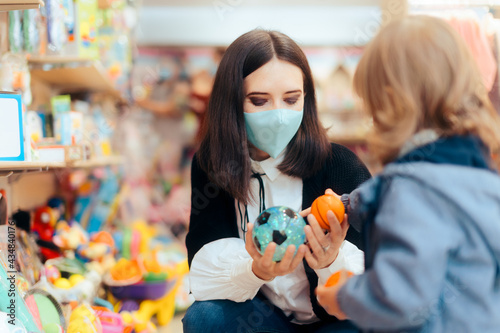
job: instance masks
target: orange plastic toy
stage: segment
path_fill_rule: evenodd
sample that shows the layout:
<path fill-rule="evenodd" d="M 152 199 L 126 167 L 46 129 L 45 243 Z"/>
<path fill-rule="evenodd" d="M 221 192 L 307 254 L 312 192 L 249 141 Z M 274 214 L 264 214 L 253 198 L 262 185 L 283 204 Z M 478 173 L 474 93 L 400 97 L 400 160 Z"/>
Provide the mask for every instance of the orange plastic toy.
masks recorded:
<path fill-rule="evenodd" d="M 345 210 L 343 203 L 337 196 L 329 194 L 325 194 L 315 199 L 311 207 L 311 212 L 315 217 L 319 224 L 323 229 L 329 230 L 330 226 L 327 217 L 327 213 L 330 209 L 335 215 L 341 224 L 344 218 Z"/>
<path fill-rule="evenodd" d="M 121 258 L 110 271 L 111 277 L 116 281 L 122 281 L 138 279 L 138 280 L 142 279 L 142 271 L 137 260 L 129 260 Z"/>
<path fill-rule="evenodd" d="M 339 281 L 342 275 L 345 274 L 347 275 L 347 278 L 354 276 L 354 273 L 350 271 L 337 271 L 330 276 L 325 284 L 325 287 L 331 287 L 336 285 Z"/>

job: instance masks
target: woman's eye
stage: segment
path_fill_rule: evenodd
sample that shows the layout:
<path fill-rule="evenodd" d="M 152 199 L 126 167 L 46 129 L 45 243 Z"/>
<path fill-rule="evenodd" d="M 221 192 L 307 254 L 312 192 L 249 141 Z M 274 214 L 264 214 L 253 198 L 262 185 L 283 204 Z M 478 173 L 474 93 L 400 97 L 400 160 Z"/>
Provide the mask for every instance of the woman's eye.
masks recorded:
<path fill-rule="evenodd" d="M 250 99 L 251 103 L 256 106 L 262 106 L 268 101 L 265 99 L 261 99 L 254 98 Z"/>
<path fill-rule="evenodd" d="M 285 99 L 285 101 L 288 105 L 292 105 L 296 104 L 298 100 L 297 98 L 292 98 L 294 99 Z"/>

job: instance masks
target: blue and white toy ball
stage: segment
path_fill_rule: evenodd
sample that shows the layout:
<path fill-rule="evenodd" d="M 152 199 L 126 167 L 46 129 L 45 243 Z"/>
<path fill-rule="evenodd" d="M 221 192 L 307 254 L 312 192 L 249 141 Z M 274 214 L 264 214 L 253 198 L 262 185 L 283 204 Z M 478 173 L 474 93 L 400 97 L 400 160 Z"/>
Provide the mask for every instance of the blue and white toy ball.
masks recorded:
<path fill-rule="evenodd" d="M 273 261 L 278 262 L 282 259 L 289 245 L 295 245 L 295 255 L 299 246 L 305 242 L 305 235 L 304 228 L 306 224 L 303 218 L 296 211 L 284 206 L 277 206 L 266 209 L 259 215 L 254 224 L 252 235 L 253 241 L 260 254 L 264 254 L 267 247 L 270 242 L 275 242 L 277 246 L 274 253 Z"/>

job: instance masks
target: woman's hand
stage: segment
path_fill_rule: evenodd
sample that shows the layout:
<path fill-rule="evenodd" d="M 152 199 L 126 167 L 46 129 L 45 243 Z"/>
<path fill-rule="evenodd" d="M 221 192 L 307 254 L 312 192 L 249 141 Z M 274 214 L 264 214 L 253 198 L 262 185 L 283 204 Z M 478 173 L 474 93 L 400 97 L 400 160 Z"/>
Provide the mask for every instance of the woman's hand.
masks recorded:
<path fill-rule="evenodd" d="M 324 230 L 319 225 L 314 215 L 310 214 L 312 208 L 309 208 L 299 213 L 302 216 L 306 216 L 309 224 L 304 229 L 308 243 L 309 249 L 305 254 L 305 258 L 310 267 L 314 269 L 319 269 L 327 267 L 333 263 L 337 257 L 339 249 L 343 242 L 347 233 L 349 226 L 347 219 L 347 215 L 345 215 L 341 225 L 332 210 L 327 212 L 327 218 L 330 225 L 330 231 L 325 234 Z M 327 189 L 324 194 L 336 195 L 331 189 Z"/>
<path fill-rule="evenodd" d="M 344 271 L 339 281 L 335 285 L 330 287 L 320 286 L 316 287 L 316 293 L 318 302 L 325 310 L 329 314 L 334 316 L 340 320 L 348 319 L 344 312 L 341 309 L 337 298 L 338 292 L 342 286 L 346 283 L 348 279 L 348 275 L 346 271 Z"/>
<path fill-rule="evenodd" d="M 253 273 L 259 278 L 266 281 L 274 279 L 277 276 L 282 276 L 293 272 L 302 261 L 307 250 L 307 245 L 300 245 L 296 255 L 294 257 L 295 245 L 289 245 L 282 260 L 278 263 L 272 261 L 276 246 L 276 243 L 272 242 L 268 245 L 263 255 L 259 253 L 253 242 L 252 237 L 253 224 L 248 223 L 245 246 L 247 251 L 253 259 L 252 268 Z"/>

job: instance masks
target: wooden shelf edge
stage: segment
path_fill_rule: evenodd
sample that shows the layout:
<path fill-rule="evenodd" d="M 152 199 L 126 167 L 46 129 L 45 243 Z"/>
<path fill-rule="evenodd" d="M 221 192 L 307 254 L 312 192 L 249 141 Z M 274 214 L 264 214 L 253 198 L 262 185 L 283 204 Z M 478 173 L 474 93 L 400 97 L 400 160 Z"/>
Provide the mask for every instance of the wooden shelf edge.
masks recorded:
<path fill-rule="evenodd" d="M 124 158 L 121 156 L 106 156 L 84 161 L 64 162 L 33 162 L 19 161 L 21 162 L 0 161 L 0 173 L 4 174 L 10 172 L 34 171 L 38 170 L 42 171 L 46 171 L 50 169 L 77 168 L 87 168 L 111 166 L 116 165 L 120 165 L 124 163 Z"/>
<path fill-rule="evenodd" d="M 121 103 L 127 104 L 127 100 L 124 97 L 121 92 L 117 90 L 102 65 L 99 61 L 86 58 L 59 56 L 43 56 L 39 57 L 31 57 L 28 61 L 37 67 L 30 69 L 32 77 L 53 86 L 64 88 L 65 92 L 72 92 L 85 91 L 100 92 L 109 94 L 115 98 Z M 55 65 L 74 64 L 81 64 L 80 66 L 58 67 L 46 69 L 39 66 L 44 64 L 51 65 Z"/>
<path fill-rule="evenodd" d="M 100 167 L 107 166 L 120 165 L 124 163 L 124 159 L 123 156 L 106 156 L 87 160 L 71 162 L 67 163 L 67 167 L 78 168 L 85 168 Z"/>
<path fill-rule="evenodd" d="M 32 64 L 59 64 L 76 63 L 91 62 L 96 61 L 90 58 L 86 58 L 74 56 L 30 56 L 32 55 L 28 56 L 28 62 Z"/>
<path fill-rule="evenodd" d="M 0 0 L 0 12 L 18 10 L 37 9 L 44 6 L 45 5 L 43 1 L 41 0 Z"/>

